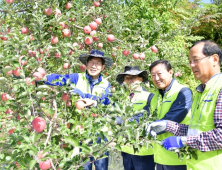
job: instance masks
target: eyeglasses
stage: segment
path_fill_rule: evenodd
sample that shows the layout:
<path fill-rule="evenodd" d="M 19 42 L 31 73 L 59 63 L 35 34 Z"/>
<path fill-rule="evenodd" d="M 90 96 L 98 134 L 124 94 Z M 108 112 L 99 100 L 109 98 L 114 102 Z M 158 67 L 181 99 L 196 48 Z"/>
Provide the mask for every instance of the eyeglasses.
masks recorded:
<path fill-rule="evenodd" d="M 101 66 L 103 64 L 100 62 L 96 62 L 94 63 L 93 61 L 89 61 L 88 64 L 92 66 L 95 64 L 95 66 Z"/>
<path fill-rule="evenodd" d="M 197 65 L 199 61 L 205 58 L 209 57 L 211 56 L 207 56 L 205 57 L 201 57 L 203 58 L 196 59 L 189 61 L 190 62 L 186 64 L 190 66 L 192 64 Z"/>

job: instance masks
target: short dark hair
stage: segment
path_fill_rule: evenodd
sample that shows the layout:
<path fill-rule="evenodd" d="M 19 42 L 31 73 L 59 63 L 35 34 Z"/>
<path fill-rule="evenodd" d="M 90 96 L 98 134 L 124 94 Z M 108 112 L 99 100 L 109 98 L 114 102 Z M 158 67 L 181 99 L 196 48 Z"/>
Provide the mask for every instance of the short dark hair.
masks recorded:
<path fill-rule="evenodd" d="M 159 64 L 163 64 L 166 68 L 168 72 L 169 71 L 173 68 L 172 67 L 169 61 L 165 60 L 157 60 L 153 62 L 149 67 L 149 69 L 150 73 L 153 68 L 154 67 Z"/>
<path fill-rule="evenodd" d="M 222 51 L 219 45 L 216 43 L 210 40 L 199 40 L 201 41 L 196 41 L 192 46 L 190 49 L 196 45 L 200 43 L 204 43 L 204 48 L 203 46 L 202 53 L 206 56 L 210 56 L 214 54 L 217 54 L 219 57 L 219 65 L 221 65 L 222 57 Z"/>
<path fill-rule="evenodd" d="M 88 62 L 88 61 L 92 60 L 94 58 L 100 58 L 102 62 L 102 65 L 105 65 L 105 60 L 103 58 L 99 57 L 89 56 L 87 60 L 87 64 Z"/>

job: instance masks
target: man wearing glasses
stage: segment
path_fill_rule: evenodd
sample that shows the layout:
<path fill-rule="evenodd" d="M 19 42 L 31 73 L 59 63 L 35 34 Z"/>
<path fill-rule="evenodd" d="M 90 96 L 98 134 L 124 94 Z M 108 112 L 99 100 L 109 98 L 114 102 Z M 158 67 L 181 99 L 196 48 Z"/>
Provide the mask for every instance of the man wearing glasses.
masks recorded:
<path fill-rule="evenodd" d="M 222 52 L 220 46 L 214 42 L 207 40 L 202 40 L 194 43 L 189 52 L 189 61 L 190 67 L 193 73 L 195 78 L 199 80 L 201 83 L 196 89 L 197 91 L 192 105 L 191 114 L 191 120 L 189 125 L 180 124 L 170 120 L 158 122 L 153 122 L 149 127 L 149 131 L 154 131 L 154 133 L 159 133 L 164 130 L 171 133 L 175 135 L 166 139 L 162 141 L 163 145 L 166 150 L 172 150 L 180 148 L 186 145 L 190 147 L 198 150 L 196 151 L 198 159 L 196 161 L 194 158 L 186 161 L 187 169 L 192 170 L 202 169 L 211 170 L 221 169 L 222 165 L 222 96 L 222 77 L 220 69 L 222 57 Z"/>
<path fill-rule="evenodd" d="M 179 82 L 173 78 L 173 71 L 170 63 L 166 60 L 157 60 L 150 65 L 149 68 L 153 82 L 157 88 L 152 99 L 150 103 L 150 110 L 157 113 L 157 119 L 159 120 L 155 122 L 158 124 L 169 120 L 180 123 L 184 123 L 189 124 L 190 112 L 189 113 L 192 103 L 192 94 L 190 89 L 183 85 L 179 84 Z M 154 148 L 154 161 L 156 164 L 156 170 L 186 170 L 186 160 L 180 161 L 175 153 L 166 150 L 158 144 L 153 144 Z M 158 140 L 163 140 L 170 136 L 174 136 L 171 134 L 163 131 L 162 133 L 157 133 L 158 137 Z M 156 138 L 155 130 L 150 133 Z"/>
<path fill-rule="evenodd" d="M 96 106 L 98 100 L 103 104 L 108 105 L 110 102 L 108 98 L 110 89 L 110 84 L 107 80 L 102 77 L 101 72 L 102 71 L 111 67 L 113 62 L 111 58 L 104 56 L 104 53 L 100 51 L 96 50 L 91 50 L 90 54 L 82 54 L 79 58 L 79 59 L 82 63 L 86 65 L 86 72 L 82 73 L 74 73 L 66 75 L 52 74 L 49 75 L 44 78 L 45 84 L 56 86 L 62 86 L 67 84 L 68 80 L 74 85 L 73 93 L 78 95 L 81 96 L 81 100 L 85 103 L 84 106 L 87 107 L 92 106 Z M 106 158 L 100 159 L 94 162 L 94 163 L 96 170 L 108 170 L 108 157 Z M 85 166 L 84 165 L 85 170 L 92 170 L 92 164 L 90 163 Z M 100 143 L 101 139 L 99 137 L 96 143 Z M 95 159 L 92 157 L 90 157 L 90 161 L 92 161 Z M 108 156 L 108 152 L 104 152 L 106 153 L 104 154 Z M 107 142 L 106 138 L 103 139 Z"/>

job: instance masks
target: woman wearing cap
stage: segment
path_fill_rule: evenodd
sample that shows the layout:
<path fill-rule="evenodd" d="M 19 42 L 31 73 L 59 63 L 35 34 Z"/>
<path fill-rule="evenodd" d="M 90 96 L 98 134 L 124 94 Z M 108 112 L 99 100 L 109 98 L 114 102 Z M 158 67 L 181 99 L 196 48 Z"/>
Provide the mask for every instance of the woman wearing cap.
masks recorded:
<path fill-rule="evenodd" d="M 148 104 L 151 100 L 154 95 L 154 94 L 150 93 L 146 91 L 141 87 L 141 83 L 144 82 L 148 82 L 148 75 L 147 71 L 140 71 L 139 67 L 137 66 L 125 66 L 124 73 L 117 75 L 116 80 L 117 80 L 119 84 L 123 84 L 129 88 L 130 92 L 130 99 L 133 104 L 134 110 L 144 110 L 142 109 L 148 110 L 149 106 Z M 147 149 L 144 145 L 139 151 L 139 152 L 134 154 L 133 147 L 134 146 L 123 146 L 121 147 L 123 160 L 124 169 L 127 170 L 154 170 L 155 166 L 153 155 L 153 151 L 152 147 Z M 132 117 L 129 121 L 133 121 L 134 119 L 138 124 L 139 120 L 139 117 L 143 117 L 143 112 Z M 117 118 L 117 123 L 120 124 L 121 122 L 121 118 Z"/>
<path fill-rule="evenodd" d="M 66 85 L 68 80 L 70 80 L 71 84 L 74 84 L 75 86 L 73 90 L 73 94 L 77 94 L 81 96 L 80 100 L 84 101 L 85 105 L 85 107 L 90 106 L 96 106 L 97 104 L 97 99 L 99 99 L 102 104 L 108 105 L 110 102 L 108 98 L 109 93 L 110 89 L 110 84 L 107 80 L 102 77 L 101 72 L 102 71 L 111 67 L 113 62 L 111 58 L 107 57 L 105 57 L 103 52 L 95 50 L 91 50 L 90 54 L 84 54 L 79 57 L 79 59 L 82 63 L 86 65 L 86 72 L 82 73 L 74 73 L 66 75 L 52 74 L 48 75 L 44 78 L 45 84 L 51 85 L 54 86 L 61 86 Z M 96 169 L 97 170 L 108 170 L 108 157 L 107 157 L 94 162 Z M 87 164 L 89 165 L 84 166 L 85 170 L 92 170 L 92 164 Z M 96 143 L 99 143 L 101 139 L 99 138 Z M 91 162 L 95 158 L 91 157 L 90 157 Z M 108 152 L 105 152 L 106 155 L 108 155 Z M 107 141 L 106 137 L 104 140 Z M 97 96 L 100 95 L 101 97 Z M 55 81 L 58 80 L 58 82 Z"/>

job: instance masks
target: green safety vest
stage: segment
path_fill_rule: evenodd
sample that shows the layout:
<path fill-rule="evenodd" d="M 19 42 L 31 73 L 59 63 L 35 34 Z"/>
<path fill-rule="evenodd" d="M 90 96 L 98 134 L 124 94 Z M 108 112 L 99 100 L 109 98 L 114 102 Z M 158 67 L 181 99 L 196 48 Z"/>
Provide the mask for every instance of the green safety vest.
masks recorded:
<path fill-rule="evenodd" d="M 134 111 L 137 110 L 142 110 L 144 106 L 148 105 L 147 104 L 147 100 L 150 94 L 149 92 L 143 90 L 139 93 L 135 93 L 133 98 L 132 98 L 131 102 L 133 102 Z M 138 150 L 140 151 L 134 154 L 133 147 L 131 146 L 121 146 L 122 153 L 123 152 L 124 152 L 134 155 L 144 156 L 147 155 L 153 155 L 153 149 L 149 147 L 148 150 L 146 146 L 142 146 L 140 150 Z"/>
<path fill-rule="evenodd" d="M 199 125 L 199 133 L 209 131 L 214 129 L 215 128 L 214 123 L 214 113 L 218 96 L 219 93 L 222 87 L 222 74 L 219 74 L 210 79 L 207 83 L 205 88 L 203 92 L 197 92 L 196 96 L 195 96 L 191 111 L 193 119 L 191 120 L 191 124 L 194 125 Z M 187 160 L 187 169 L 190 170 L 217 170 L 222 169 L 222 150 L 218 150 L 212 151 L 202 152 L 198 150 L 197 153 L 198 159 L 196 160 L 192 158 L 191 160 Z"/>
<path fill-rule="evenodd" d="M 92 92 L 90 86 L 87 79 L 86 78 L 86 73 L 78 73 L 79 77 L 78 81 L 75 87 L 80 90 L 85 94 L 87 93 L 98 96 L 98 95 L 103 94 L 104 94 L 106 89 L 109 85 L 109 82 L 105 79 L 102 77 L 102 81 L 94 85 L 93 90 L 92 88 Z"/>
<path fill-rule="evenodd" d="M 186 86 L 179 84 L 175 79 L 170 90 L 169 91 L 165 93 L 164 97 L 163 99 L 160 93 L 159 95 L 159 90 L 156 91 L 154 97 L 152 98 L 150 108 L 153 113 L 157 108 L 157 118 L 161 120 L 170 109 L 172 104 L 173 104 L 177 97 L 179 93 L 182 88 L 186 87 Z M 186 165 L 186 158 L 183 159 L 183 161 L 180 161 L 180 160 L 175 153 L 167 150 L 162 146 L 161 146 L 158 144 L 153 144 L 154 148 L 154 162 L 164 165 Z M 171 136 L 175 136 L 173 134 L 166 132 L 157 136 L 159 140 L 163 140 Z M 183 124 L 187 124 L 187 126 L 190 122 L 190 116 L 191 112 L 188 112 L 187 116 L 184 119 L 181 123 Z M 178 100 L 178 104 L 180 104 L 179 102 Z"/>

